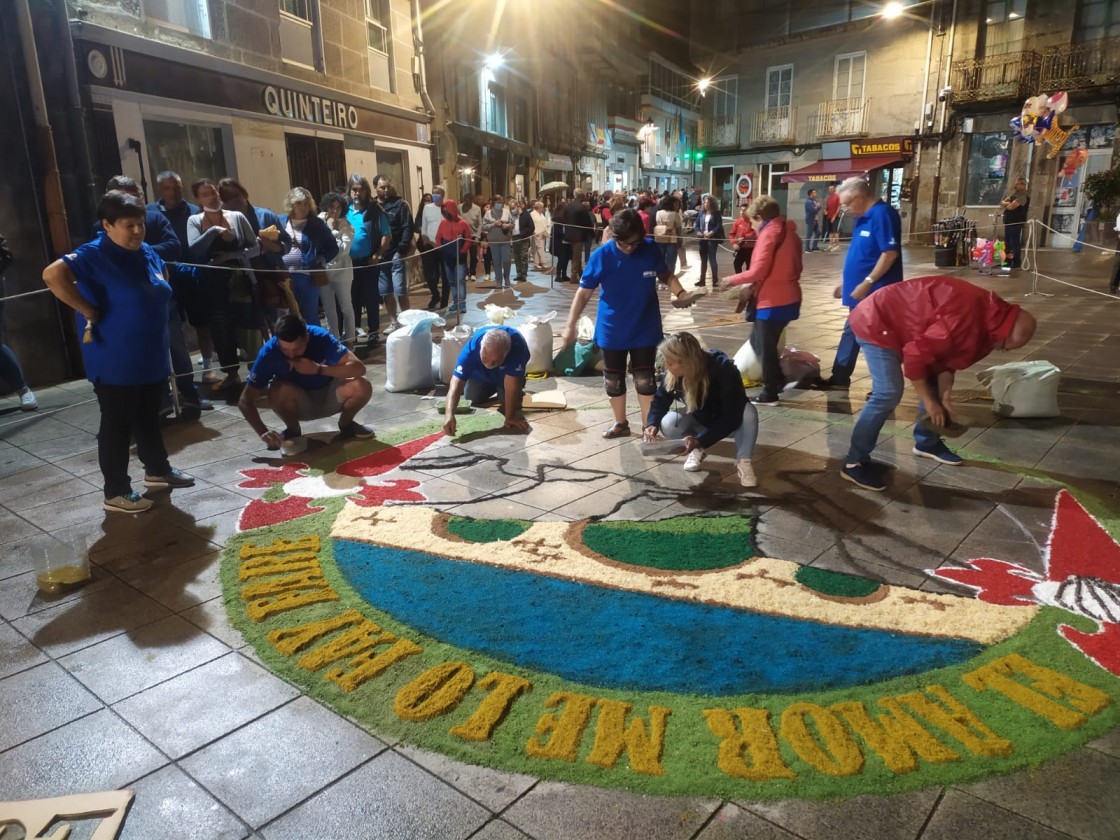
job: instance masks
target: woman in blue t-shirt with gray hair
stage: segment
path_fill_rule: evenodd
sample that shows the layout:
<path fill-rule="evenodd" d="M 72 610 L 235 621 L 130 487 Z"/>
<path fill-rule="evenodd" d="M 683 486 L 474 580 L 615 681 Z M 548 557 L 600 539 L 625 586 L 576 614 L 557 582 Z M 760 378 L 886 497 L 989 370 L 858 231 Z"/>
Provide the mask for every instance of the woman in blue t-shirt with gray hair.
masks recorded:
<path fill-rule="evenodd" d="M 162 260 L 144 241 L 146 207 L 138 197 L 112 190 L 101 198 L 97 214 L 103 230 L 96 239 L 55 261 L 44 270 L 43 281 L 58 299 L 75 310 L 86 376 L 93 384 L 101 414 L 97 437 L 99 465 L 104 479 L 105 511 L 135 513 L 147 511 L 153 503 L 132 491 L 128 468 L 130 442 L 135 438 L 138 456 L 145 468 L 144 486 L 153 490 L 192 486 L 195 479 L 171 467 L 161 435 L 159 410 L 170 372 L 167 310 L 171 295 Z"/>
<path fill-rule="evenodd" d="M 577 322 L 595 289 L 600 288 L 594 339 L 603 352 L 605 389 L 614 415 L 614 422 L 601 436 L 608 439 L 629 436 L 631 432 L 626 416 L 626 383 L 627 361 L 637 394 L 643 422 L 649 412 L 656 386 L 654 368 L 657 346 L 664 335 L 657 291 L 657 281 L 668 283 L 675 294 L 683 295 L 683 287 L 666 265 L 662 250 L 646 236 L 644 223 L 637 211 L 626 209 L 613 216 L 610 222 L 612 239 L 593 252 L 582 275 L 562 337 L 563 346 L 570 346 L 575 340 Z"/>

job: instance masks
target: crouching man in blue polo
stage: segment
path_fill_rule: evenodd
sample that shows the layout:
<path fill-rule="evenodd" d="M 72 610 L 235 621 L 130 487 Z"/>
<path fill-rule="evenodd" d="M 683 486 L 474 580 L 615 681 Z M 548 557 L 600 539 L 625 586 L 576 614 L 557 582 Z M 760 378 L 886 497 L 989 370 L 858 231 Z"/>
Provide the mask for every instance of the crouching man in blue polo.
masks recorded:
<path fill-rule="evenodd" d="M 465 397 L 473 403 L 483 402 L 498 395 L 505 420 L 504 429 L 516 431 L 528 431 L 528 423 L 522 412 L 523 395 L 530 352 L 526 340 L 517 330 L 499 325 L 475 332 L 459 354 L 447 395 L 444 432 L 454 436 L 457 427 L 455 411 L 461 398 Z"/>
<path fill-rule="evenodd" d="M 263 346 L 254 362 L 239 401 L 239 408 L 246 420 L 270 450 L 282 449 L 285 456 L 297 455 L 307 449 L 308 443 L 301 430 L 301 422 L 339 415 L 337 441 L 374 437 L 373 430 L 355 421 L 356 413 L 370 401 L 373 387 L 365 377 L 366 366 L 352 352 L 326 330 L 314 325 L 308 325 L 299 315 L 287 314 L 277 321 L 272 338 Z M 255 401 L 266 392 L 269 406 L 285 424 L 284 431 L 269 430 L 260 417 Z"/>

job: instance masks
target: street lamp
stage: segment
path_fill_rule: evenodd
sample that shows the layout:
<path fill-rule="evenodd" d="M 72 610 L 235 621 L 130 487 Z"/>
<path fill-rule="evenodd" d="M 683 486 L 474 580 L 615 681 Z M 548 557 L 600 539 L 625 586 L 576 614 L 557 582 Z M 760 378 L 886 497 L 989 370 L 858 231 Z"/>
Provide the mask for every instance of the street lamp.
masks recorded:
<path fill-rule="evenodd" d="M 486 68 L 492 73 L 501 67 L 504 62 L 504 55 L 499 52 L 494 52 L 487 56 L 484 63 Z"/>
<path fill-rule="evenodd" d="M 888 2 L 883 9 L 881 14 L 884 19 L 891 20 L 898 18 L 903 14 L 905 7 L 902 2 Z"/>
<path fill-rule="evenodd" d="M 712 85 L 712 79 L 709 77 L 705 77 L 698 80 L 697 85 L 697 89 L 701 97 L 705 96 L 707 89 Z"/>

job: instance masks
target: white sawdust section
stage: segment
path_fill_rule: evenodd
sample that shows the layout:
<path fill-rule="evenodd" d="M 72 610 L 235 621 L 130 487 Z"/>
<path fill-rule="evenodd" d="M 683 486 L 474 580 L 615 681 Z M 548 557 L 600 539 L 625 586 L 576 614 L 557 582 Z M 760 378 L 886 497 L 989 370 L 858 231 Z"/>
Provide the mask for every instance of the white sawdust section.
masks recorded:
<path fill-rule="evenodd" d="M 1006 639 L 1023 628 L 1038 612 L 1034 606 L 1010 607 L 988 604 L 973 598 L 931 593 L 884 585 L 876 595 L 861 602 L 834 600 L 817 593 L 795 581 L 796 562 L 757 557 L 731 568 L 699 572 L 672 572 L 631 568 L 573 548 L 566 542 L 576 522 L 536 522 L 522 535 L 508 542 L 474 543 L 444 538 L 432 529 L 439 511 L 422 506 L 392 506 L 365 508 L 348 504 L 335 520 L 331 537 L 368 543 L 600 586 L 831 624 L 931 636 L 967 639 L 987 645 Z"/>

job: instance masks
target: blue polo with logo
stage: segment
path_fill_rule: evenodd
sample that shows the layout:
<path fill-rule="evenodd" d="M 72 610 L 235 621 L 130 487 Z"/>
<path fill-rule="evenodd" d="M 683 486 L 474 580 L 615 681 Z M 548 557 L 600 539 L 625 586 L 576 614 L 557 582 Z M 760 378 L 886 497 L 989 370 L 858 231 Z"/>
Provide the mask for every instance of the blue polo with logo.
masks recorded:
<path fill-rule="evenodd" d="M 263 346 L 253 364 L 246 381 L 248 385 L 261 390 L 267 389 L 274 378 L 287 380 L 307 391 L 323 388 L 331 383 L 332 377 L 322 374 L 304 374 L 295 371 L 279 344 L 279 339 L 273 335 Z M 303 357 L 319 364 L 330 366 L 339 363 L 348 352 L 346 347 L 325 329 L 314 325 L 307 325 L 308 341 Z"/>
<path fill-rule="evenodd" d="M 661 248 L 647 237 L 631 254 L 624 254 L 613 240 L 593 251 L 580 280 L 580 287 L 586 289 L 600 288 L 594 338 L 596 344 L 606 349 L 625 350 L 655 346 L 663 339 L 663 328 L 656 286 L 658 276 L 668 272 Z"/>
<path fill-rule="evenodd" d="M 896 251 L 900 254 L 888 271 L 872 287 L 872 292 L 903 279 L 903 271 L 901 251 L 901 219 L 899 213 L 889 204 L 880 200 L 873 204 L 864 215 L 855 218 L 851 244 L 845 260 L 843 271 L 843 304 L 850 308 L 859 302 L 851 297 L 851 293 L 871 271 L 884 251 Z"/>
<path fill-rule="evenodd" d="M 103 232 L 91 242 L 85 244 L 61 258 L 76 278 L 78 292 L 98 310 L 99 315 L 92 332 L 93 342 L 80 344 L 88 381 L 110 385 L 144 385 L 166 379 L 170 374 L 168 322 L 168 307 L 172 291 L 164 276 L 164 262 L 145 242 L 135 252 L 117 245 Z M 86 320 L 81 313 L 76 313 L 77 335 L 84 336 Z"/>

